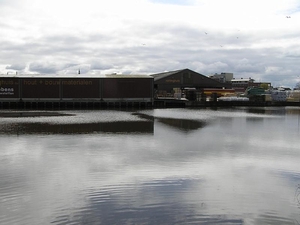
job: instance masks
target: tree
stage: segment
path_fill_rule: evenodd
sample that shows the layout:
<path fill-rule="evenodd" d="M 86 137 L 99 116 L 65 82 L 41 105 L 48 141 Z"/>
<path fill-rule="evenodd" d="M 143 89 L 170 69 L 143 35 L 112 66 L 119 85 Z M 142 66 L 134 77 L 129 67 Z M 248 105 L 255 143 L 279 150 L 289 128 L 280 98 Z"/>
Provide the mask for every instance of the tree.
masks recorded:
<path fill-rule="evenodd" d="M 266 83 L 261 83 L 260 86 L 262 88 L 265 90 L 268 90 L 269 88 L 268 84 Z"/>

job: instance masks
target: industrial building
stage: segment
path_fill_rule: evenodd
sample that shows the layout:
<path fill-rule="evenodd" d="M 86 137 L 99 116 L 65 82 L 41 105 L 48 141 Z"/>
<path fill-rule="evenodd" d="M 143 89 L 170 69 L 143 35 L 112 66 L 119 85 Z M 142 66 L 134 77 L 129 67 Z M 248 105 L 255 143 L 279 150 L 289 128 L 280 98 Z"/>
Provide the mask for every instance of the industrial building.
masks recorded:
<path fill-rule="evenodd" d="M 210 75 L 209 78 L 216 80 L 222 83 L 227 83 L 231 84 L 231 82 L 233 78 L 233 73 L 227 73 L 223 72 L 219 74 L 215 73 L 214 75 Z"/>
<path fill-rule="evenodd" d="M 230 88 L 232 84 L 221 83 L 189 69 L 184 69 L 180 70 L 173 71 L 160 73 L 151 75 L 154 79 L 154 88 L 156 96 L 161 97 L 168 97 L 168 96 L 172 97 L 177 91 L 181 91 L 188 90 L 192 88 L 201 93 L 204 88 L 215 88 L 219 89 L 226 88 Z"/>
<path fill-rule="evenodd" d="M 254 86 L 254 79 L 250 78 L 243 78 L 237 79 L 233 78 L 231 82 L 232 82 L 232 88 L 236 90 L 236 92 L 240 93 L 244 93 L 247 88 L 253 86 Z"/>
<path fill-rule="evenodd" d="M 155 107 L 178 106 L 189 106 L 208 105 L 207 101 L 217 102 L 217 99 L 222 96 L 230 96 L 236 93 L 241 89 L 246 89 L 249 85 L 256 86 L 253 79 L 232 79 L 232 83 L 228 82 L 220 82 L 189 69 L 178 70 L 148 75 L 120 75 L 116 74 L 106 75 L 87 75 L 83 74 L 57 75 L 50 75 L 30 74 L 24 75 L 12 74 L 0 75 L 0 109 L 5 108 L 20 108 L 24 109 L 45 108 L 79 108 L 134 107 Z M 220 77 L 229 78 L 234 74 L 221 74 Z M 257 85 L 266 85 L 270 88 L 270 83 L 257 83 Z"/>
<path fill-rule="evenodd" d="M 232 88 L 238 93 L 244 93 L 248 87 L 262 87 L 266 89 L 270 89 L 272 87 L 270 82 L 255 82 L 255 80 L 251 78 L 243 78 L 237 79 L 233 78 L 231 82 L 232 84 Z"/>
<path fill-rule="evenodd" d="M 45 104 L 59 105 L 78 106 L 90 104 L 95 105 L 107 105 L 111 104 L 118 105 L 126 104 L 153 105 L 153 78 L 145 75 L 101 75 L 93 76 L 79 74 L 73 75 L 11 75 L 9 74 L 0 76 L 0 107 L 4 107 L 8 104 L 21 104 L 25 107 L 35 105 L 39 106 Z"/>

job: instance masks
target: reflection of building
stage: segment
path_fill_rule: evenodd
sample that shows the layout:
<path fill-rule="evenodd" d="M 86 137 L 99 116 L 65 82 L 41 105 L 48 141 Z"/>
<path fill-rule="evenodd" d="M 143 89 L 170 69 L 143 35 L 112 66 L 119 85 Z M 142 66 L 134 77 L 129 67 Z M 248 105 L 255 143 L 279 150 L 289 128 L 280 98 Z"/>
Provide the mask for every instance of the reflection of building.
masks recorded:
<path fill-rule="evenodd" d="M 204 127 L 205 125 L 206 127 L 206 122 L 195 120 L 184 119 L 166 118 L 158 118 L 158 121 L 164 124 L 179 130 L 186 132 L 193 131 Z"/>
<path fill-rule="evenodd" d="M 126 133 L 147 134 L 153 134 L 154 130 L 154 120 L 149 120 L 147 121 L 120 121 L 116 122 L 82 123 L 77 124 L 75 123 L 62 124 L 58 123 L 57 124 L 45 123 L 28 123 L 8 124 L 4 126 L 0 126 L 0 134 L 19 134 L 17 135 L 24 134 L 81 134 L 109 133 L 122 134 Z"/>
<path fill-rule="evenodd" d="M 230 86 L 230 85 L 224 83 L 220 83 L 220 82 L 188 69 L 182 69 L 184 70 L 179 70 L 161 73 L 151 75 L 154 79 L 154 88 L 158 97 L 165 97 L 169 96 L 170 97 L 174 97 L 174 93 L 177 91 L 191 89 L 189 88 L 194 88 L 195 90 L 200 91 L 204 88 L 226 88 Z"/>

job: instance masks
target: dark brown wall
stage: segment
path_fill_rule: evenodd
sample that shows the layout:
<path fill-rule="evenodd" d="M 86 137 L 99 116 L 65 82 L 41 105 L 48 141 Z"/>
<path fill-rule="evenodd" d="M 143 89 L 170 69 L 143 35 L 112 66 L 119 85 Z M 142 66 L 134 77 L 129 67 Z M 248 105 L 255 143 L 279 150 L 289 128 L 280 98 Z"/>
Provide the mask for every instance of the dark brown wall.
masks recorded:
<path fill-rule="evenodd" d="M 3 98 L 19 98 L 19 81 L 18 79 L 10 78 L 0 78 L 0 99 Z"/>
<path fill-rule="evenodd" d="M 152 79 L 130 78 L 132 79 L 124 78 L 105 78 L 107 79 L 103 79 L 103 98 L 152 98 L 153 79 L 152 81 Z"/>
<path fill-rule="evenodd" d="M 63 99 L 84 99 L 91 98 L 95 99 L 110 98 L 115 98 L 119 99 L 124 98 L 153 98 L 153 79 L 145 78 L 71 78 L 0 78 L 0 98 L 6 98 L 35 99 L 39 99 L 41 100 L 46 98 L 58 100 Z"/>
<path fill-rule="evenodd" d="M 23 79 L 21 80 L 22 88 L 22 98 L 59 98 L 59 89 L 60 83 L 59 79 L 55 79 L 33 78 L 29 78 L 27 79 Z"/>
<path fill-rule="evenodd" d="M 100 91 L 99 78 L 88 79 L 78 78 L 76 79 L 61 79 L 62 89 L 62 98 L 100 98 Z"/>

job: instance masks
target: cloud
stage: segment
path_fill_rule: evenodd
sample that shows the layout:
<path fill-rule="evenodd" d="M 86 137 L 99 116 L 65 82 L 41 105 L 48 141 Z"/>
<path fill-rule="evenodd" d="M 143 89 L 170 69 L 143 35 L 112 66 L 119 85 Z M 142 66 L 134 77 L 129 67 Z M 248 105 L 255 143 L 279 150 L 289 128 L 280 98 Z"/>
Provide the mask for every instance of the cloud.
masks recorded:
<path fill-rule="evenodd" d="M 40 73 L 44 73 L 48 74 L 50 73 L 54 73 L 59 70 L 60 70 L 65 67 L 64 66 L 57 63 L 52 63 L 42 61 L 38 62 L 34 62 L 30 63 L 29 68 L 30 71 Z"/>
<path fill-rule="evenodd" d="M 6 66 L 5 69 L 10 70 L 18 70 L 16 71 L 20 70 L 18 71 L 23 70 L 27 67 L 26 66 L 25 64 L 11 64 L 13 65 Z"/>
<path fill-rule="evenodd" d="M 300 47 L 298 43 L 300 32 L 298 28 L 300 17 L 299 9 L 300 3 L 295 0 L 276 2 L 269 0 L 257 1 L 244 1 L 230 0 L 225 2 L 218 0 L 180 0 L 176 1 L 156 0 L 113 0 L 100 3 L 94 0 L 79 1 L 35 0 L 28 0 L 20 1 L 1 1 L 0 13 L 4 19 L 0 23 L 2 34 L 0 42 L 0 72 L 5 73 L 9 70 L 21 70 L 20 66 L 15 68 L 10 65 L 31 65 L 24 72 L 62 73 L 66 71 L 69 73 L 76 72 L 75 68 L 70 69 L 69 64 L 82 65 L 87 73 L 104 73 L 117 71 L 121 73 L 144 73 L 148 74 L 170 70 L 189 68 L 203 74 L 219 73 L 225 71 L 234 73 L 234 77 L 251 76 L 261 79 L 269 78 L 270 83 L 273 78 L 266 73 L 265 68 L 275 65 L 282 68 L 278 73 L 287 84 L 293 84 L 285 77 L 291 77 L 296 75 L 300 69 L 297 60 L 300 55 Z M 289 20 L 285 15 L 290 15 Z"/>
<path fill-rule="evenodd" d="M 183 5 L 189 5 L 193 3 L 193 1 L 189 0 L 152 0 L 150 1 L 154 3 L 164 4 L 168 4 Z"/>

